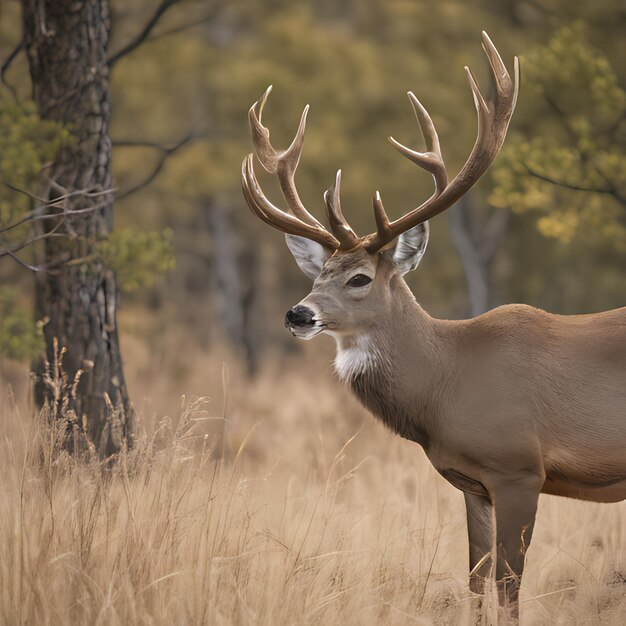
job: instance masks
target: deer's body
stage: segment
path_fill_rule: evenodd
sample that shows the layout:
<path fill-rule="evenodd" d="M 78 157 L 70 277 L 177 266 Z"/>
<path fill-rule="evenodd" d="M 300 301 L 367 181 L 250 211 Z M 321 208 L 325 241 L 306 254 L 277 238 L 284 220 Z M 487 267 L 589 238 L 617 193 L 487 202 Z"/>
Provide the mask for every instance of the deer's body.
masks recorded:
<path fill-rule="evenodd" d="M 612 502 L 626 498 L 626 308 L 593 315 L 569 316 L 552 315 L 526 305 L 506 305 L 471 320 L 453 321 L 433 319 L 419 306 L 399 275 L 388 313 L 381 324 L 360 335 L 336 335 L 338 353 L 335 367 L 340 378 L 349 384 L 360 401 L 396 433 L 421 445 L 437 470 L 456 487 L 483 496 L 494 490 L 497 480 L 533 475 L 542 492 L 600 502 Z"/>
<path fill-rule="evenodd" d="M 465 494 L 469 542 L 470 589 L 482 594 L 486 580 L 494 573 L 501 603 L 514 620 L 518 615 L 519 591 L 526 550 L 531 539 L 540 492 L 600 502 L 614 502 L 626 498 L 626 308 L 592 315 L 556 316 L 525 305 L 507 305 L 468 321 L 444 321 L 431 318 L 417 303 L 401 276 L 417 267 L 428 243 L 428 220 L 455 203 L 485 172 L 502 146 L 517 97 L 518 67 L 512 80 L 490 39 L 483 32 L 483 46 L 489 60 L 494 87 L 492 99 L 485 101 L 471 72 L 466 68 L 478 117 L 478 137 L 467 162 L 449 183 L 436 131 L 425 108 L 410 91 L 409 96 L 426 142 L 427 152 L 416 152 L 389 138 L 395 148 L 434 177 L 435 192 L 426 202 L 391 223 L 377 192 L 373 200 L 377 232 L 358 238 L 343 216 L 339 200 L 340 171 L 332 188 L 325 195 L 330 231 L 303 207 L 293 181 L 302 148 L 308 107 L 304 110 L 296 137 L 287 151 L 275 151 L 260 118 L 269 91 L 248 112 L 257 157 L 268 172 L 276 174 L 291 213 L 282 212 L 265 197 L 255 176 L 252 153 L 244 159 L 242 173 L 244 195 L 251 209 L 265 222 L 287 233 L 287 243 L 301 269 L 314 280 L 312 292 L 286 314 L 286 324 L 294 335 L 307 340 L 325 331 L 337 340 L 336 371 L 366 407 L 399 435 L 420 444 L 439 473 Z"/>

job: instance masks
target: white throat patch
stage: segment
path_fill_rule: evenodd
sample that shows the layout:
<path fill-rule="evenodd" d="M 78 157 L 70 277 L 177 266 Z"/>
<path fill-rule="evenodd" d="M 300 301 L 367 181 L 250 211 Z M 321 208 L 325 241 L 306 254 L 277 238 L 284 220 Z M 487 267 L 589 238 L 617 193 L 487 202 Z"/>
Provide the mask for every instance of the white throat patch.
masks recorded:
<path fill-rule="evenodd" d="M 371 342 L 369 336 L 364 335 L 356 337 L 356 340 L 347 347 L 342 346 L 342 341 L 336 336 L 337 346 L 337 352 L 334 363 L 336 374 L 342 382 L 348 382 L 355 376 L 363 373 L 370 369 L 376 367 L 378 360 L 378 354 Z"/>

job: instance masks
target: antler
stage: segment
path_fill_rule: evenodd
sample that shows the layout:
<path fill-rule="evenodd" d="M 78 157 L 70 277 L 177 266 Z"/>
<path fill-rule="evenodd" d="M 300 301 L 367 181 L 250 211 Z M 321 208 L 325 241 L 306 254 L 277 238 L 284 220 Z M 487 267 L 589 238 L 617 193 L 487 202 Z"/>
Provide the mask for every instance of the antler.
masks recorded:
<path fill-rule="evenodd" d="M 497 50 L 485 31 L 482 32 L 483 48 L 489 61 L 492 79 L 495 86 L 493 97 L 487 103 L 481 93 L 476 80 L 469 68 L 465 67 L 473 96 L 478 118 L 478 131 L 476 141 L 466 163 L 451 183 L 447 185 L 447 176 L 439 145 L 438 137 L 431 119 L 426 110 L 412 93 L 408 93 L 422 133 L 426 142 L 427 152 L 422 153 L 411 150 L 390 137 L 388 141 L 405 156 L 432 174 L 435 181 L 435 190 L 432 196 L 417 208 L 393 222 L 389 221 L 379 193 L 374 194 L 373 204 L 377 226 L 377 232 L 362 238 L 362 242 L 370 253 L 380 250 L 402 233 L 446 210 L 468 191 L 488 169 L 503 144 L 511 117 L 516 104 L 519 85 L 519 64 L 516 56 L 514 60 L 514 82 L 511 78 Z"/>
<path fill-rule="evenodd" d="M 512 81 L 500 56 L 487 34 L 483 31 L 483 48 L 489 61 L 494 95 L 486 102 L 470 69 L 465 67 L 477 112 L 478 126 L 477 138 L 467 161 L 454 179 L 449 183 L 436 130 L 429 114 L 412 92 L 407 93 L 426 144 L 426 152 L 417 152 L 389 137 L 390 143 L 400 152 L 420 167 L 432 174 L 435 184 L 434 194 L 420 206 L 393 222 L 389 221 L 378 190 L 372 200 L 377 228 L 375 233 L 359 238 L 342 215 L 339 196 L 341 179 L 341 169 L 337 173 L 335 184 L 324 195 L 331 232 L 305 209 L 295 187 L 294 176 L 302 151 L 308 106 L 304 109 L 295 138 L 287 150 L 278 153 L 269 141 L 269 130 L 261 124 L 261 115 L 272 86 L 248 111 L 253 142 L 258 159 L 268 173 L 277 175 L 284 198 L 293 215 L 287 213 L 274 206 L 262 192 L 255 175 L 253 165 L 253 154 L 247 155 L 242 164 L 242 178 L 244 195 L 250 208 L 265 222 L 284 232 L 309 238 L 332 250 L 348 250 L 362 244 L 370 254 L 382 249 L 404 232 L 446 210 L 468 191 L 481 177 L 490 166 L 503 144 L 511 117 L 515 107 L 519 88 L 519 64 L 516 56 L 514 60 L 514 80 Z"/>
<path fill-rule="evenodd" d="M 341 209 L 340 198 L 341 170 L 337 170 L 335 184 L 324 193 L 324 199 L 326 204 L 328 217 L 332 233 L 340 242 L 339 248 L 346 250 L 356 247 L 361 241 L 352 229 L 344 217 Z"/>
<path fill-rule="evenodd" d="M 269 131 L 261 122 L 262 111 L 272 87 L 270 85 L 259 101 L 253 104 L 249 111 L 249 120 L 254 147 L 258 159 L 268 173 L 277 175 L 283 196 L 293 215 L 284 212 L 272 204 L 262 192 L 254 172 L 252 153 L 246 156 L 242 165 L 242 181 L 244 195 L 248 204 L 255 214 L 268 224 L 284 232 L 309 238 L 330 249 L 337 249 L 341 243 L 313 217 L 302 204 L 295 186 L 294 176 L 301 154 L 309 105 L 304 108 L 295 138 L 287 150 L 278 153 L 270 143 Z"/>

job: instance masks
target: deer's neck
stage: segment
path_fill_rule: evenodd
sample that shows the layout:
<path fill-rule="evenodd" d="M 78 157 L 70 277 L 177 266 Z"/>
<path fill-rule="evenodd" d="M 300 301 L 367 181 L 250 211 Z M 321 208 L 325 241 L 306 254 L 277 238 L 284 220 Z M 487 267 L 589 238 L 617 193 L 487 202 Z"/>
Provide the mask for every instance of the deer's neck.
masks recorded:
<path fill-rule="evenodd" d="M 418 305 L 408 287 L 399 279 L 402 284 L 395 287 L 396 298 L 390 304 L 388 314 L 379 323 L 365 331 L 353 334 L 336 336 L 337 346 L 335 368 L 339 378 L 348 384 L 361 402 L 390 428 L 405 438 L 415 441 L 427 449 L 431 433 L 441 408 L 438 404 L 436 389 L 444 383 L 446 371 L 443 366 L 449 347 L 438 325 L 438 320 L 433 319 Z"/>

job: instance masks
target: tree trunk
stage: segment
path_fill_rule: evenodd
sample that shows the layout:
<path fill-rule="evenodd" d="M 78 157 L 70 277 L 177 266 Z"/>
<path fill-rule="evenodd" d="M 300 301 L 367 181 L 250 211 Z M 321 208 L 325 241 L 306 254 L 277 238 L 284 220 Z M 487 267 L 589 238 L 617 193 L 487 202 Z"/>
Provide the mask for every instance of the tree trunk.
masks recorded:
<path fill-rule="evenodd" d="M 237 348 L 243 347 L 245 334 L 244 323 L 244 313 L 242 305 L 243 299 L 242 295 L 243 289 L 241 282 L 239 265 L 240 245 L 239 237 L 232 221 L 232 217 L 229 213 L 229 207 L 219 202 L 211 200 L 204 201 L 205 213 L 208 229 L 211 235 L 213 255 L 212 254 L 213 268 L 216 282 L 219 318 L 229 338 Z"/>
<path fill-rule="evenodd" d="M 50 170 L 51 198 L 74 194 L 65 201 L 65 210 L 70 212 L 62 223 L 67 237 L 50 237 L 44 240 L 45 262 L 56 269 L 38 275 L 36 305 L 38 318 L 45 321 L 44 331 L 48 363 L 56 361 L 55 344 L 67 350 L 63 360 L 63 369 L 71 385 L 79 377 L 75 392 L 66 397 L 65 417 L 73 415 L 77 430 L 84 427 L 102 456 L 108 456 L 118 450 L 129 433 L 132 414 L 122 367 L 116 318 L 117 294 L 115 275 L 97 256 L 97 243 L 106 238 L 112 228 L 113 204 L 109 126 L 110 106 L 107 55 L 110 25 L 107 0 L 22 0 L 24 34 L 34 97 L 41 118 L 60 122 L 72 134 L 73 142 L 59 153 Z M 37 400 L 55 402 L 50 383 L 42 379 L 38 385 Z M 48 233 L 60 223 L 49 219 L 43 227 Z M 70 213 L 82 209 L 81 215 Z"/>
<path fill-rule="evenodd" d="M 468 288 L 469 304 L 469 313 L 473 317 L 488 311 L 493 302 L 492 293 L 493 289 L 491 271 L 494 258 L 507 230 L 510 213 L 502 209 L 493 209 L 479 212 L 474 204 L 474 199 L 471 193 L 462 198 L 448 210 L 448 224 L 452 240 L 462 262 Z"/>
<path fill-rule="evenodd" d="M 212 241 L 212 268 L 216 284 L 216 294 L 220 321 L 233 345 L 238 349 L 243 349 L 245 359 L 249 375 L 254 375 L 258 368 L 258 359 L 259 347 L 255 337 L 252 318 L 257 280 L 258 262 L 256 246 L 245 241 L 234 220 L 232 207 L 220 203 L 214 200 L 204 200 L 207 225 Z"/>
<path fill-rule="evenodd" d="M 461 259 L 467 283 L 468 289 L 470 315 L 474 317 L 487 311 L 489 307 L 490 291 L 488 267 L 481 257 L 472 236 L 469 225 L 467 211 L 464 197 L 448 210 L 448 222 L 452 240 Z"/>

